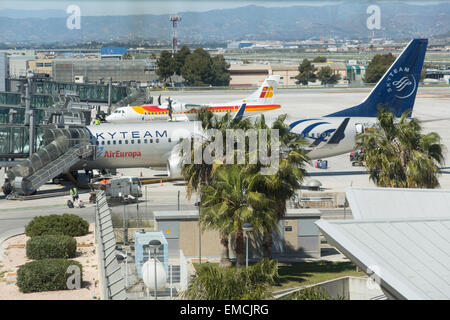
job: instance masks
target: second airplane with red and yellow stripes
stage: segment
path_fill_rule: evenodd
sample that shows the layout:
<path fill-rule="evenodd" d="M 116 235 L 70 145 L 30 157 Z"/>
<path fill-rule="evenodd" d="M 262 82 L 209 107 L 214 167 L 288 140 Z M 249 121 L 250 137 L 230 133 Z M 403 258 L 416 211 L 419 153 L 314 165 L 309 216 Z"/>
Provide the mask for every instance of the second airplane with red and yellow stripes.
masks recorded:
<path fill-rule="evenodd" d="M 277 88 L 280 77 L 275 74 L 266 78 L 262 85 L 258 89 L 245 99 L 235 101 L 227 103 L 206 105 L 182 103 L 177 101 L 167 101 L 161 105 L 149 105 L 121 107 L 117 109 L 110 115 L 106 117 L 106 121 L 112 123 L 129 123 L 144 122 L 167 121 L 186 121 L 197 120 L 197 114 L 198 110 L 205 108 L 213 112 L 214 115 L 220 116 L 229 113 L 235 114 L 244 102 L 246 105 L 244 117 L 255 115 L 272 110 L 279 109 L 280 105 L 274 103 L 274 95 Z"/>

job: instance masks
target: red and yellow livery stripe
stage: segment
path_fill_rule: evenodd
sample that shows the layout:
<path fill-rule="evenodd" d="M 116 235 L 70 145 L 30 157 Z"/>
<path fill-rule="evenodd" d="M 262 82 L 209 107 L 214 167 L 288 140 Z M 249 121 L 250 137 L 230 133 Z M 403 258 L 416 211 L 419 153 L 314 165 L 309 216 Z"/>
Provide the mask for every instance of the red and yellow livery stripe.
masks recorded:
<path fill-rule="evenodd" d="M 156 106 L 133 106 L 132 109 L 139 114 L 143 115 L 147 114 L 148 115 L 156 115 L 167 114 L 169 113 L 167 109 Z M 268 105 L 247 105 L 245 108 L 245 112 L 255 112 L 259 111 L 260 112 L 274 110 L 280 108 L 280 105 L 272 104 Z M 237 112 L 240 106 L 236 105 L 237 106 L 226 106 L 210 107 L 206 108 L 214 113 L 233 112 Z M 196 113 L 198 109 L 192 109 L 192 110 L 184 112 L 178 113 L 173 111 L 173 114 Z"/>

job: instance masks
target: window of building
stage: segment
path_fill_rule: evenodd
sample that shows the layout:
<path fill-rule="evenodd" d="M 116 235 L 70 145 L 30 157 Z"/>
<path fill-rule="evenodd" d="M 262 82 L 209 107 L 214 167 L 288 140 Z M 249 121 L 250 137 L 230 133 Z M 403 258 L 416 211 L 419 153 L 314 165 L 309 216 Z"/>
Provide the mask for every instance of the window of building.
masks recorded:
<path fill-rule="evenodd" d="M 139 138 L 137 141 L 137 144 L 141 144 L 141 140 Z"/>
<path fill-rule="evenodd" d="M 128 144 L 128 140 L 125 140 L 125 144 Z"/>
<path fill-rule="evenodd" d="M 131 144 L 134 144 L 134 140 L 131 140 Z"/>
<path fill-rule="evenodd" d="M 120 140 L 119 139 L 118 144 L 122 144 L 122 140 Z"/>
<path fill-rule="evenodd" d="M 158 143 L 159 143 L 159 139 L 155 139 L 155 142 Z"/>

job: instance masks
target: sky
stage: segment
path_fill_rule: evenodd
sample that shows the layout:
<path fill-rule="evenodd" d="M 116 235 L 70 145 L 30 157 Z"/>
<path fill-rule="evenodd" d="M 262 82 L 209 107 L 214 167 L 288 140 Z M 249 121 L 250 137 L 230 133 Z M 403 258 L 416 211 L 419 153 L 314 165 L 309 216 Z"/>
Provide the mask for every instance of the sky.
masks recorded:
<path fill-rule="evenodd" d="M 45 0 L 41 1 L 21 0 L 0 0 L 0 11 L 3 9 L 26 10 L 61 10 L 65 11 L 71 5 L 79 5 L 82 15 L 87 16 L 112 15 L 151 14 L 172 14 L 180 12 L 187 12 L 191 11 L 200 12 L 216 9 L 226 9 L 240 7 L 250 5 L 256 5 L 268 7 L 286 7 L 296 5 L 307 5 L 322 6 L 332 4 L 338 4 L 345 1 L 340 0 L 328 1 L 321 1 L 271 0 L 208 0 L 109 0 L 73 0 L 69 1 L 63 0 Z M 446 2 L 444 1 L 410 1 L 403 1 L 404 2 L 418 4 L 429 4 L 432 2 Z M 373 1 L 375 3 L 381 1 Z"/>

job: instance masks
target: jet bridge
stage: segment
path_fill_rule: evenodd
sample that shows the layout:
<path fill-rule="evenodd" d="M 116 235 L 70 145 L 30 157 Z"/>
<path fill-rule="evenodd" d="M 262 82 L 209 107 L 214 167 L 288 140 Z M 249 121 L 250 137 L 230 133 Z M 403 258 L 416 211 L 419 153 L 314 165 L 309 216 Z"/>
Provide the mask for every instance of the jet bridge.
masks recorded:
<path fill-rule="evenodd" d="M 95 150 L 96 146 L 90 144 L 90 135 L 87 129 L 81 128 L 70 128 L 68 129 L 49 129 L 45 130 L 43 138 L 46 147 L 44 147 L 27 159 L 22 161 L 17 165 L 8 170 L 6 174 L 8 179 L 3 188 L 5 194 L 13 193 L 15 195 L 29 195 L 35 192 L 39 187 L 60 174 L 69 171 L 69 169 L 80 161 L 85 160 L 94 160 L 96 154 Z"/>

